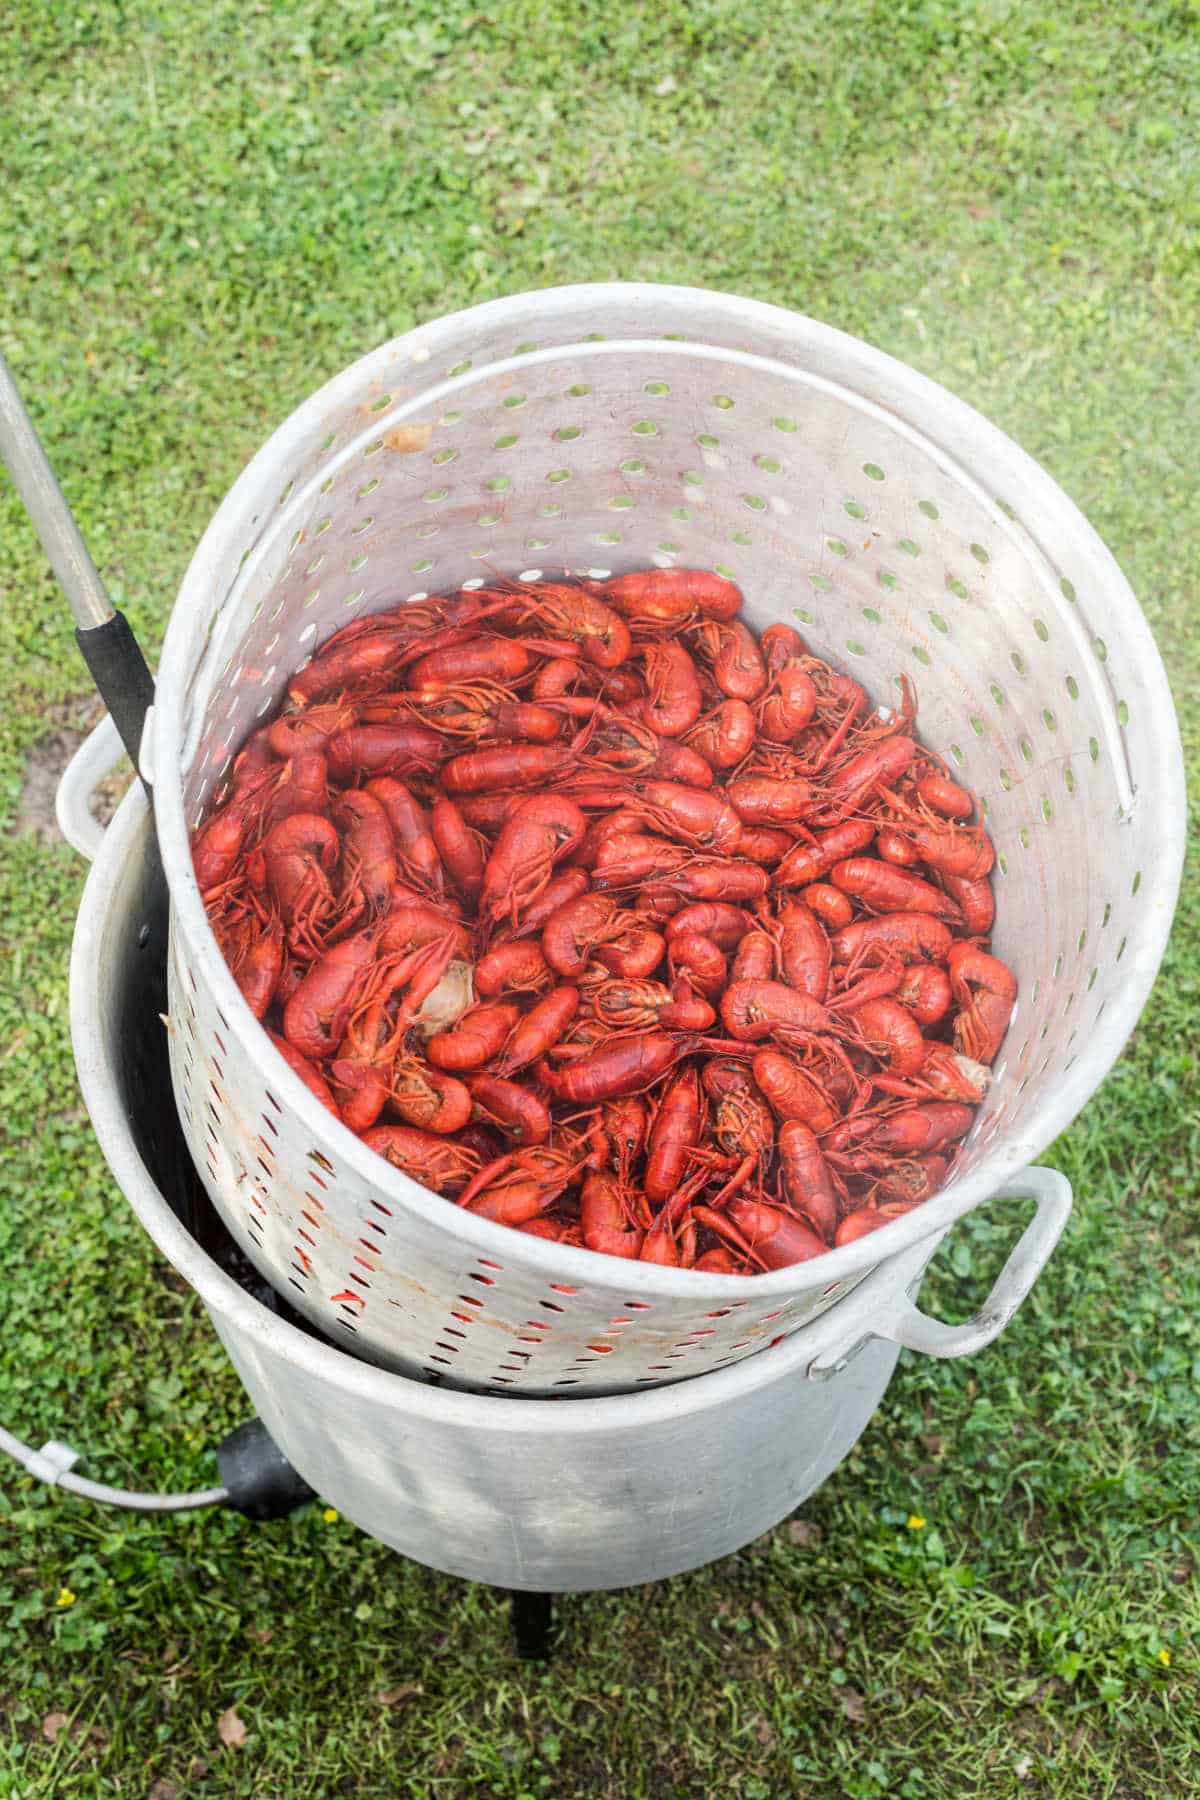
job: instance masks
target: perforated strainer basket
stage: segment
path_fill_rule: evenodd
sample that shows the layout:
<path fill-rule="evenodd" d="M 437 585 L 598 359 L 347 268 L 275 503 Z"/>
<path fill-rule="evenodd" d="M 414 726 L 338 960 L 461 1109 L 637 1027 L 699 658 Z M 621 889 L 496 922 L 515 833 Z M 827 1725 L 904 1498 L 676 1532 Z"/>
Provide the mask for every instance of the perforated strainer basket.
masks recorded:
<path fill-rule="evenodd" d="M 301 406 L 248 465 L 216 515 L 189 567 L 170 623 L 143 757 L 172 899 L 169 1046 L 175 1090 L 190 1149 L 219 1213 L 254 1264 L 324 1333 L 384 1367 L 496 1391 L 577 1394 L 677 1380 L 738 1359 L 815 1318 L 873 1267 L 963 1215 L 1036 1157 L 1072 1119 L 1112 1064 L 1146 999 L 1170 926 L 1183 842 L 1182 762 L 1168 687 L 1148 629 L 1113 558 L 1059 487 L 1003 434 L 939 387 L 862 343 L 793 313 L 719 294 L 667 287 L 605 284 L 518 296 L 423 326 L 355 363 Z M 216 949 L 193 876 L 187 836 L 223 787 L 241 740 L 278 703 L 288 676 L 349 618 L 487 577 L 619 571 L 651 564 L 717 568 L 741 584 L 751 625 L 794 620 L 817 652 L 850 670 L 882 704 L 904 672 L 919 691 L 919 732 L 982 797 L 997 850 L 995 949 L 1018 973 L 1021 995 L 992 1085 L 951 1184 L 930 1203 L 863 1241 L 809 1264 L 742 1282 L 612 1260 L 534 1240 L 463 1213 L 375 1158 L 308 1095 L 255 1023 Z"/>

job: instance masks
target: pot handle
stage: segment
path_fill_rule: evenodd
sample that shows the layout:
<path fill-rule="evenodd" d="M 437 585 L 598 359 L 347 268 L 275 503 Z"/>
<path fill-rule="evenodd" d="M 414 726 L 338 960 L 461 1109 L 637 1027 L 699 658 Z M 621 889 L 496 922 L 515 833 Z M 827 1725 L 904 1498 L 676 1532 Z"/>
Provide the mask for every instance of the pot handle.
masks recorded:
<path fill-rule="evenodd" d="M 1072 1192 L 1069 1181 L 1059 1171 L 1029 1166 L 999 1191 L 1004 1197 L 1033 1198 L 1038 1210 L 1010 1254 L 979 1313 L 957 1327 L 920 1311 L 903 1286 L 897 1293 L 894 1274 L 885 1263 L 854 1290 L 854 1312 L 860 1321 L 865 1312 L 872 1320 L 870 1330 L 861 1336 L 846 1335 L 808 1365 L 807 1378 L 821 1381 L 839 1373 L 868 1341 L 881 1338 L 937 1358 L 955 1358 L 976 1353 L 997 1338 L 1022 1304 L 1048 1260 L 1071 1214 Z"/>
<path fill-rule="evenodd" d="M 103 843 L 105 827 L 91 815 L 89 801 L 97 785 L 114 769 L 126 752 L 118 728 L 111 715 L 106 714 L 77 749 L 61 775 L 55 797 L 56 820 L 64 838 L 88 862 L 95 860 Z"/>

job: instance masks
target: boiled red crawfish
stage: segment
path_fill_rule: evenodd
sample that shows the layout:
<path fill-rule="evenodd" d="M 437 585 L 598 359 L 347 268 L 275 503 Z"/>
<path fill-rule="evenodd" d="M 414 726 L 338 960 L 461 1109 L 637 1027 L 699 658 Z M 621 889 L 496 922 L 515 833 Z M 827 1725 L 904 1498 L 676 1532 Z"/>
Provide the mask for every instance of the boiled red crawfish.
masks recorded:
<path fill-rule="evenodd" d="M 862 686 L 815 655 L 792 625 L 748 630 L 735 584 L 705 571 L 649 570 L 600 581 L 503 581 L 391 609 L 343 627 L 290 679 L 282 708 L 254 730 L 234 761 L 229 786 L 192 838 L 196 877 L 219 945 L 247 1003 L 310 1094 L 396 1168 L 482 1217 L 601 1254 L 735 1276 L 788 1266 L 867 1235 L 927 1200 L 947 1178 L 987 1087 L 1017 997 L 1013 972 L 991 952 L 993 850 L 970 793 L 913 734 L 917 698 L 905 680 L 895 708 L 874 711 Z"/>

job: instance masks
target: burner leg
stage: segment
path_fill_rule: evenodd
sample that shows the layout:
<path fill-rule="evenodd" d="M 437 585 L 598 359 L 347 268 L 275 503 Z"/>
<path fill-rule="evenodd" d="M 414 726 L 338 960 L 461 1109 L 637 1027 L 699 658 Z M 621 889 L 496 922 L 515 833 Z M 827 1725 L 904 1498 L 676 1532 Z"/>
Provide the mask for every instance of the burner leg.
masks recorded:
<path fill-rule="evenodd" d="M 553 1594 L 518 1590 L 511 1593 L 512 1623 L 517 1654 L 522 1660 L 545 1661 L 550 1657 L 554 1622 L 553 1615 L 554 1598 Z"/>

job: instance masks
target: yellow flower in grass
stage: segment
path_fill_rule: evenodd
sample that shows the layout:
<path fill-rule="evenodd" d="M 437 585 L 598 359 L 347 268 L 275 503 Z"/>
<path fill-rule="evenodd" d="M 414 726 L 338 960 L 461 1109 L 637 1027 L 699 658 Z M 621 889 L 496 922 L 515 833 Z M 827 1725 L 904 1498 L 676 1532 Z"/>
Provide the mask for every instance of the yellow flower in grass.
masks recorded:
<path fill-rule="evenodd" d="M 339 1515 L 337 1511 L 331 1507 L 327 1507 L 323 1512 L 322 1516 L 324 1523 L 331 1524 L 338 1521 Z"/>
<path fill-rule="evenodd" d="M 1158 1652 L 1158 1661 L 1164 1667 L 1169 1667 L 1171 1662 L 1170 1652 L 1164 1648 Z"/>
<path fill-rule="evenodd" d="M 56 1602 L 56 1607 L 63 1608 L 71 1606 L 76 1602 L 77 1596 L 69 1587 L 63 1586 L 59 1591 Z"/>
<path fill-rule="evenodd" d="M 909 1515 L 906 1524 L 908 1529 L 912 1531 L 918 1531 L 923 1529 L 926 1524 L 925 1516 L 915 1513 Z"/>

